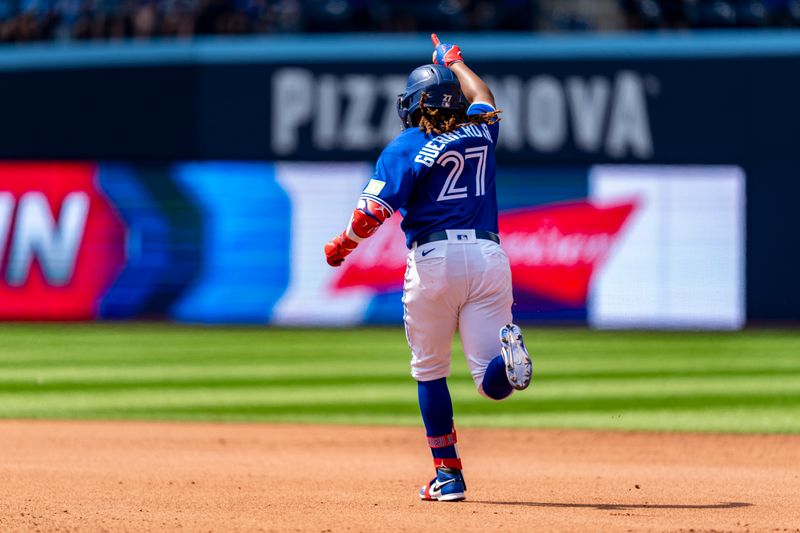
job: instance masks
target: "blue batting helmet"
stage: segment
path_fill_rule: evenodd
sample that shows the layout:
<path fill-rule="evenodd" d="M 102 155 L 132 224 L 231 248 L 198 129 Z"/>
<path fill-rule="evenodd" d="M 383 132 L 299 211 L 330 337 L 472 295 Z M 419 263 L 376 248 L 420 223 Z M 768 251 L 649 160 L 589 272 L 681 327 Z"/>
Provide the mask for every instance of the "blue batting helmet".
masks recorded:
<path fill-rule="evenodd" d="M 425 93 L 425 107 L 438 108 L 448 108 L 457 109 L 462 106 L 462 93 L 458 79 L 450 69 L 439 65 L 430 64 L 419 67 L 412 71 L 408 79 L 406 88 L 404 93 L 398 96 L 397 109 L 400 118 L 406 128 L 411 126 L 410 119 L 413 112 L 419 109 L 421 96 Z"/>

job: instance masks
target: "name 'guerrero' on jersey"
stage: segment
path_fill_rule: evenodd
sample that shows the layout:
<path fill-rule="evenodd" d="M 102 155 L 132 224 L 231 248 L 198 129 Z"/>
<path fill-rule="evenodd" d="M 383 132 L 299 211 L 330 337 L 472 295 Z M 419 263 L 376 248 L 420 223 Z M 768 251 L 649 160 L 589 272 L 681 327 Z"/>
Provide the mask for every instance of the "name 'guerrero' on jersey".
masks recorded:
<path fill-rule="evenodd" d="M 487 124 L 481 124 L 481 129 L 477 125 L 469 124 L 453 132 L 449 132 L 438 135 L 422 147 L 413 161 L 424 164 L 428 167 L 432 167 L 440 153 L 449 143 L 462 138 L 473 137 L 484 137 L 491 142 L 492 138 Z"/>

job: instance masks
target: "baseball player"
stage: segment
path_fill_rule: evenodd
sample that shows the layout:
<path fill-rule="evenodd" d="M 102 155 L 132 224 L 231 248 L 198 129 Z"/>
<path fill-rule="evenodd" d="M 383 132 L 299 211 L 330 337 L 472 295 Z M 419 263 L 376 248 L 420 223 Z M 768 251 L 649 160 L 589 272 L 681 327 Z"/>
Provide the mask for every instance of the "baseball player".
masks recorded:
<path fill-rule="evenodd" d="M 512 288 L 509 261 L 499 243 L 495 172 L 495 151 L 500 123 L 491 90 L 464 62 L 458 46 L 440 42 L 433 33 L 433 63 L 412 70 L 404 93 L 399 96 L 397 107 L 404 129 L 381 153 L 371 180 L 366 184 L 346 230 L 325 245 L 326 262 L 335 267 L 398 210 L 403 217 L 402 226 L 409 249 L 403 296 L 406 335 L 411 352 L 411 375 L 417 380 L 419 404 L 437 475 L 420 489 L 421 500 L 464 501 L 466 489 L 453 421 L 453 408 L 446 380 L 450 373 L 451 345 L 454 330 L 458 329 L 471 373 L 480 394 L 497 401 L 509 397 L 514 389 L 525 389 L 530 383 L 533 368 L 519 328 L 511 322 Z"/>

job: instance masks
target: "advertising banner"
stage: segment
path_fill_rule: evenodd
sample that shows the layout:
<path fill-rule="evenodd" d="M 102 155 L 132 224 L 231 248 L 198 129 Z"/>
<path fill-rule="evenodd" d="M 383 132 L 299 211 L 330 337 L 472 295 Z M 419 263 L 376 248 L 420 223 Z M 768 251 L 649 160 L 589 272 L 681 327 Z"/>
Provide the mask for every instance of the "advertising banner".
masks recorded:
<path fill-rule="evenodd" d="M 592 169 L 590 175 L 590 198 L 599 205 L 616 204 L 620 198 L 634 198 L 640 208 L 610 258 L 600 270 L 593 284 L 590 299 L 590 323 L 597 327 L 620 327 L 739 328 L 745 323 L 744 280 L 745 252 L 745 183 L 743 171 L 737 167 L 600 166 Z"/>
<path fill-rule="evenodd" d="M 59 320 L 82 320 L 96 317 L 100 300 L 125 262 L 125 226 L 109 200 L 97 187 L 97 164 L 79 163 L 0 163 L 0 292 L 0 320 L 48 319 Z"/>
<path fill-rule="evenodd" d="M 528 321 L 559 320 L 588 323 L 597 327 L 627 327 L 740 328 L 744 322 L 744 175 L 738 167 L 619 167 L 563 170 L 521 169 L 499 172 L 500 239 L 511 263 L 515 294 L 514 319 Z M 364 292 L 374 296 L 364 320 L 400 320 L 400 299 L 407 252 L 397 215 L 371 239 L 363 243 L 333 275 L 320 267 L 315 279 L 327 279 L 325 293 L 363 298 Z M 337 313 L 338 320 L 348 322 L 354 318 Z"/>
<path fill-rule="evenodd" d="M 344 227 L 373 168 L 367 163 L 297 163 L 192 162 L 163 165 L 132 165 L 117 163 L 8 163 L 0 165 L 0 249 L 3 253 L 0 316 L 5 319 L 104 319 L 165 318 L 187 322 L 304 325 L 340 325 L 402 322 L 402 291 L 407 251 L 398 213 L 335 270 L 326 264 L 322 251 L 325 242 Z M 587 323 L 597 327 L 692 327 L 737 328 L 744 323 L 744 173 L 736 167 L 603 166 L 599 167 L 508 167 L 498 170 L 501 243 L 510 259 L 514 284 L 514 320 Z"/>
<path fill-rule="evenodd" d="M 201 275 L 212 282 L 204 220 L 210 195 L 206 189 L 201 196 L 179 179 L 181 161 L 262 165 L 260 172 L 278 182 L 281 172 L 297 174 L 286 165 L 374 162 L 381 150 L 401 129 L 395 106 L 409 71 L 430 59 L 430 40 L 424 35 L 354 36 L 346 41 L 333 36 L 278 36 L 138 43 L 93 43 L 0 49 L 0 82 L 7 103 L 0 138 L 0 158 L 7 161 L 34 160 L 104 161 L 96 167 L 105 192 L 125 221 L 133 224 L 124 272 L 100 305 L 100 314 L 108 317 L 161 316 L 184 296 L 188 282 Z M 794 211 L 800 192 L 799 167 L 800 106 L 790 105 L 800 93 L 800 36 L 780 31 L 744 31 L 732 36 L 716 32 L 544 37 L 497 34 L 456 36 L 471 67 L 487 81 L 503 113 L 496 154 L 498 165 L 512 182 L 516 172 L 535 174 L 537 181 L 552 173 L 581 170 L 586 185 L 589 168 L 596 166 L 738 166 L 746 175 L 746 315 L 754 321 L 798 321 L 800 284 L 793 282 L 800 255 L 798 247 L 777 245 L 795 240 Z M 551 293 L 520 283 L 517 313 L 584 321 L 593 306 L 553 304 Z M 242 312 L 256 321 L 293 320 L 326 312 L 302 307 L 298 295 L 316 286 L 312 282 L 288 288 L 291 304 L 262 287 L 258 293 L 274 303 L 256 313 L 243 304 Z M 212 309 L 217 298 L 247 298 L 231 286 L 221 292 L 203 292 L 179 314 L 184 320 L 199 309 Z M 396 319 L 391 292 L 373 294 L 365 316 L 370 320 Z M 547 205 L 545 187 L 538 187 L 535 200 L 520 206 L 511 205 L 507 191 L 501 201 L 505 210 Z M 592 280 L 609 262 L 617 245 L 603 258 L 595 257 L 589 278 L 589 300 L 593 299 Z M 619 241 L 646 204 L 636 205 L 613 239 Z M 590 199 L 588 190 L 554 198 L 552 202 Z M 286 196 L 289 211 L 309 202 Z M 510 197 L 524 195 L 528 185 L 514 188 Z M 288 262 L 276 276 L 292 276 Z M 264 161 L 286 161 L 282 171 Z M 60 216 L 60 206 L 50 202 L 52 216 Z M 548 243 L 562 238 L 551 230 Z M 293 187 L 280 181 L 282 192 Z M 591 237 L 595 244 L 607 237 Z"/>
<path fill-rule="evenodd" d="M 173 46 L 138 45 L 115 55 L 120 65 L 94 65 L 76 76 L 73 68 L 37 68 L 35 61 L 18 68 L 32 71 L 23 76 L 11 69 L 0 69 L 0 81 L 8 98 L 20 104 L 7 108 L 7 121 L 17 127 L 0 132 L 0 156 L 8 158 L 30 157 L 38 159 L 58 157 L 135 161 L 216 160 L 371 161 L 400 128 L 395 106 L 410 71 L 429 60 L 429 42 L 422 36 L 411 49 L 403 39 L 376 38 L 369 51 L 383 58 L 378 61 L 353 61 L 352 52 L 332 41 L 315 47 L 311 38 L 296 61 L 281 58 L 292 50 L 279 43 L 268 43 L 260 60 L 236 59 L 251 50 L 246 43 L 224 49 L 212 60 L 180 61 L 165 68 L 156 61 L 160 50 L 168 57 Z M 487 41 L 464 43 L 471 67 L 485 78 L 495 95 L 503 122 L 496 158 L 503 164 L 744 164 L 758 155 L 766 158 L 788 153 L 799 112 L 786 104 L 800 89 L 799 58 L 790 54 L 709 57 L 701 60 L 669 53 L 672 42 L 666 42 L 650 57 L 630 54 L 630 49 L 648 46 L 648 40 L 631 39 L 605 54 L 595 53 L 604 43 L 575 40 L 573 52 L 553 57 L 539 51 L 549 43 L 506 36 L 507 47 L 494 46 L 486 54 Z M 32 108 L 49 125 L 44 129 L 27 115 Z M 125 61 L 151 49 L 151 62 Z M 60 90 L 41 98 L 41 87 L 58 86 Z M 703 42 L 698 38 L 695 52 L 704 53 Z M 759 132 L 772 132 L 767 142 Z"/>
<path fill-rule="evenodd" d="M 649 161 L 655 154 L 651 115 L 665 104 L 657 100 L 672 96 L 662 95 L 663 85 L 655 67 L 605 69 L 602 73 L 587 75 L 584 70 L 559 64 L 547 63 L 527 74 L 517 69 L 501 69 L 494 65 L 481 65 L 483 74 L 495 93 L 498 105 L 502 109 L 503 131 L 498 145 L 499 157 L 531 159 L 569 154 L 574 159 L 581 154 L 613 160 L 628 159 Z M 318 158 L 325 153 L 350 154 L 352 158 L 368 156 L 379 150 L 395 137 L 400 126 L 396 111 L 397 94 L 403 91 L 407 72 L 418 65 L 397 63 L 393 72 L 367 74 L 348 65 L 326 65 L 320 68 L 288 66 L 275 68 L 270 77 L 270 149 L 278 157 L 305 157 Z"/>

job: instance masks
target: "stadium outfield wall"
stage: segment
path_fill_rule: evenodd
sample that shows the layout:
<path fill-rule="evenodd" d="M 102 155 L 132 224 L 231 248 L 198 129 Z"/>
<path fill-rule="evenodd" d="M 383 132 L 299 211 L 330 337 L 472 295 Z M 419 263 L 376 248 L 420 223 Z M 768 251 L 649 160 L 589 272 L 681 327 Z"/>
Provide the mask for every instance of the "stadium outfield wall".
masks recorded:
<path fill-rule="evenodd" d="M 0 138 L 0 317 L 7 319 L 169 318 L 187 321 L 326 324 L 399 321 L 403 260 L 396 222 L 340 271 L 326 269 L 320 246 L 343 222 L 381 147 L 399 131 L 394 106 L 406 72 L 430 56 L 426 36 L 294 37 L 120 44 L 42 45 L 0 48 L 0 83 L 5 119 Z M 800 109 L 792 104 L 800 90 L 800 34 L 772 32 L 534 38 L 516 35 L 466 36 L 459 41 L 473 67 L 488 78 L 504 113 L 498 152 L 501 232 L 515 272 L 516 314 L 529 320 L 584 321 L 599 327 L 739 327 L 747 320 L 800 320 L 794 206 L 799 197 Z"/>

